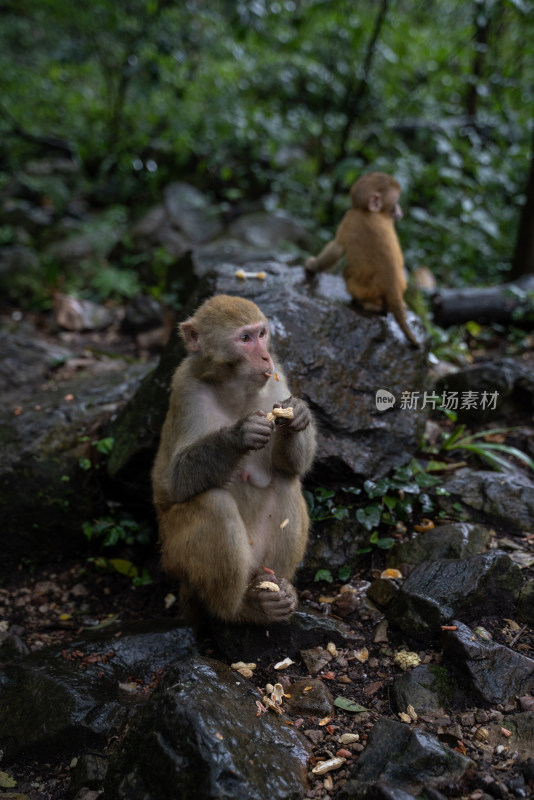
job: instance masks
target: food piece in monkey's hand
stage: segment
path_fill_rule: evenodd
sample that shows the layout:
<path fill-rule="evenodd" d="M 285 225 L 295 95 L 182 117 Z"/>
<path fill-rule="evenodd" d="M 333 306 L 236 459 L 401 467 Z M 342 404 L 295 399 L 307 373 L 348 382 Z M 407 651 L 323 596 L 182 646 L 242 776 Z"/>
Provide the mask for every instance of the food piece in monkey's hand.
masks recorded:
<path fill-rule="evenodd" d="M 290 419 L 294 419 L 293 407 L 289 407 L 285 408 L 275 407 L 271 412 L 266 413 L 266 419 L 271 422 L 277 418 Z"/>
<path fill-rule="evenodd" d="M 270 581 L 263 581 L 258 584 L 258 588 L 268 589 L 269 591 L 278 592 L 280 591 L 280 587 L 275 583 Z"/>

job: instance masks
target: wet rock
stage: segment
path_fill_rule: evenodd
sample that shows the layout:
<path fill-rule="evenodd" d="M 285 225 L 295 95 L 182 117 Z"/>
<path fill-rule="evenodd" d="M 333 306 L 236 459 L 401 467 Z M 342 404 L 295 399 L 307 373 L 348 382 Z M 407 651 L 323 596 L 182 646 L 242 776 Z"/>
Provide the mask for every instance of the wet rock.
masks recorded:
<path fill-rule="evenodd" d="M 280 252 L 280 247 L 261 248 L 226 235 L 213 242 L 209 242 L 195 247 L 191 255 L 192 264 L 197 278 L 203 278 L 210 274 L 223 263 L 229 263 L 234 267 L 242 267 L 250 271 L 262 271 L 269 262 L 289 264 L 294 264 L 297 258 L 296 253 Z"/>
<path fill-rule="evenodd" d="M 332 660 L 332 656 L 325 648 L 318 646 L 310 649 L 302 649 L 300 652 L 301 657 L 310 675 L 316 675 Z"/>
<path fill-rule="evenodd" d="M 101 788 L 107 771 L 108 761 L 106 757 L 93 753 L 86 753 L 79 757 L 75 767 L 72 769 L 71 780 L 69 786 L 69 793 L 72 797 L 84 788 L 92 790 L 97 790 Z"/>
<path fill-rule="evenodd" d="M 517 615 L 519 619 L 529 624 L 534 625 L 534 579 L 525 584 L 521 590 L 518 601 L 517 610 Z"/>
<path fill-rule="evenodd" d="M 397 545 L 387 553 L 387 567 L 397 567 L 403 564 L 415 565 L 431 559 L 464 559 L 486 551 L 491 535 L 490 530 L 480 525 L 464 523 L 454 523 L 445 525 L 441 525 L 409 541 Z"/>
<path fill-rule="evenodd" d="M 354 636 L 346 624 L 328 617 L 322 616 L 311 611 L 298 611 L 293 614 L 288 622 L 265 627 L 227 623 L 216 620 L 210 626 L 209 632 L 218 650 L 230 664 L 240 660 L 246 661 L 259 661 L 272 665 L 288 656 L 294 660 L 300 657 L 300 649 L 333 642 L 340 647 L 354 646 Z"/>
<path fill-rule="evenodd" d="M 28 393 L 24 388 L 44 381 L 52 367 L 72 356 L 72 352 L 66 348 L 37 339 L 32 335 L 25 332 L 11 332 L 3 330 L 0 334 L 0 348 L 2 355 L 0 362 L 0 390 L 5 404 L 12 399 L 18 406 Z"/>
<path fill-rule="evenodd" d="M 427 712 L 434 713 L 444 713 L 446 709 L 451 708 L 455 690 L 455 683 L 445 667 L 437 665 L 421 665 L 413 669 L 407 671 L 395 679 L 392 688 L 392 697 L 397 711 L 406 711 L 409 704 L 413 706 L 418 715 Z"/>
<path fill-rule="evenodd" d="M 111 760 L 105 786 L 105 796 L 111 800 L 161 800 L 180 800 L 184 797 L 194 796 L 207 799 L 232 798 L 236 800 L 278 800 L 303 797 L 305 791 L 309 742 L 294 729 L 286 725 L 281 717 L 271 712 L 256 716 L 258 694 L 244 681 L 235 681 L 235 673 L 218 661 L 192 658 L 178 664 L 169 671 L 139 715 Z"/>
<path fill-rule="evenodd" d="M 380 477 L 410 458 L 422 434 L 426 412 L 395 407 L 383 412 L 376 410 L 376 392 L 382 387 L 398 396 L 405 390 L 423 389 L 427 367 L 424 347 L 415 352 L 408 345 L 391 315 L 387 316 L 361 314 L 344 303 L 331 300 L 321 294 L 321 284 L 306 283 L 303 269 L 272 262 L 260 265 L 267 275 L 265 280 L 241 280 L 235 276 L 235 265 L 221 265 L 214 276 L 204 281 L 195 300 L 199 301 L 214 293 L 225 293 L 247 297 L 259 305 L 270 320 L 275 349 L 286 372 L 293 392 L 308 401 L 317 418 L 319 430 L 316 470 L 328 473 L 329 478 Z M 118 419 L 116 438 L 121 439 L 121 428 L 127 430 L 128 450 L 118 448 L 110 465 L 115 475 L 128 468 L 128 462 L 136 454 L 135 430 L 143 433 L 143 443 L 137 443 L 137 449 L 149 443 L 145 434 L 154 427 L 154 420 L 164 416 L 168 395 L 166 391 L 172 372 L 183 356 L 183 347 L 177 344 L 177 337 L 172 337 L 162 356 L 164 363 L 153 375 L 153 386 L 146 386 L 131 405 L 127 425 Z M 414 316 L 409 324 L 422 335 Z M 339 276 L 328 276 L 338 280 L 338 287 L 344 282 Z M 134 413 L 137 423 L 134 429 L 130 422 Z M 154 447 L 158 435 L 154 432 Z"/>
<path fill-rule="evenodd" d="M 79 468 L 79 458 L 87 456 L 86 446 L 80 439 L 89 431 L 98 439 L 97 431 L 134 391 L 150 367 L 146 365 L 117 362 L 118 371 L 83 377 L 63 383 L 59 392 L 56 384 L 23 399 L 13 396 L 0 414 L 0 511 L 3 517 L 3 556 L 0 565 L 0 573 L 11 568 L 21 556 L 30 554 L 33 561 L 63 553 L 63 558 L 85 550 L 86 542 L 81 529 L 82 523 L 108 510 L 97 484 L 88 482 L 87 473 Z M 39 369 L 32 359 L 27 370 Z M 149 485 L 145 483 L 145 491 L 149 500 Z M 13 499 L 22 497 L 25 501 L 14 503 Z"/>
<path fill-rule="evenodd" d="M 391 604 L 399 591 L 400 585 L 397 581 L 383 578 L 377 578 L 372 582 L 367 591 L 367 597 L 380 608 L 383 609 L 388 608 Z"/>
<path fill-rule="evenodd" d="M 59 293 L 56 293 L 54 300 L 54 309 L 56 321 L 58 325 L 69 331 L 100 330 L 104 329 L 110 325 L 114 321 L 114 316 L 106 307 L 88 300 L 80 300 L 77 298 Z"/>
<path fill-rule="evenodd" d="M 332 695 L 322 680 L 314 678 L 309 678 L 291 684 L 286 693 L 291 695 L 289 699 L 284 700 L 284 704 L 287 709 L 294 717 L 307 716 L 323 717 L 333 714 L 334 710 L 334 703 Z"/>
<path fill-rule="evenodd" d="M 199 243 L 209 241 L 222 233 L 223 227 L 218 217 L 218 212 L 210 203 L 207 197 L 195 187 L 182 182 L 175 182 L 166 187 L 164 193 L 164 205 L 171 225 L 185 235 L 190 242 Z"/>
<path fill-rule="evenodd" d="M 467 620 L 474 619 L 479 615 L 512 613 L 522 580 L 520 568 L 512 562 L 509 556 L 499 551 L 494 551 L 464 560 L 444 560 L 426 561 L 414 568 L 386 610 L 387 618 L 407 633 L 417 638 L 436 635 L 441 625 L 446 624 L 454 617 Z"/>
<path fill-rule="evenodd" d="M 270 213 L 262 211 L 257 211 L 240 217 L 230 225 L 228 232 L 230 236 L 244 241 L 259 248 L 275 248 L 279 250 L 289 243 L 299 246 L 305 249 L 309 248 L 310 242 L 310 235 L 304 226 L 285 212 Z"/>
<path fill-rule="evenodd" d="M 444 392 L 458 392 L 460 397 L 463 392 L 474 392 L 479 399 L 486 393 L 489 401 L 483 409 L 480 401 L 471 409 L 458 407 L 458 419 L 475 423 L 480 423 L 516 410 L 523 411 L 534 408 L 534 381 L 531 369 L 512 359 L 506 358 L 499 361 L 493 361 L 463 368 L 436 381 L 435 392 L 440 395 Z M 496 403 L 490 400 L 497 391 Z"/>
<path fill-rule="evenodd" d="M 194 642 L 191 630 L 166 621 L 156 622 L 152 620 L 148 626 L 144 623 L 110 627 L 98 633 L 89 633 L 71 643 L 68 648 L 54 647 L 32 652 L 29 656 L 5 665 L 0 670 L 0 746 L 8 759 L 22 755 L 40 755 L 44 758 L 55 758 L 58 750 L 67 755 L 87 746 L 103 746 L 111 734 L 117 734 L 147 695 L 141 688 L 150 684 L 158 670 L 163 670 L 192 651 Z M 140 679 L 139 691 L 132 694 L 121 689 L 119 685 L 131 676 Z"/>
<path fill-rule="evenodd" d="M 162 326 L 163 316 L 161 305 L 153 298 L 148 295 L 142 294 L 138 294 L 125 306 L 125 314 L 121 324 L 121 329 L 128 333 L 138 333 Z"/>
<path fill-rule="evenodd" d="M 423 787 L 439 788 L 445 781 L 459 781 L 473 762 L 469 759 L 440 742 L 437 738 L 402 723 L 386 719 L 380 719 L 373 728 L 370 734 L 367 746 L 352 769 L 350 778 L 337 796 L 335 800 L 351 800 L 355 797 L 360 797 L 364 787 L 385 781 L 408 792 L 418 793 Z"/>
<path fill-rule="evenodd" d="M 506 703 L 515 697 L 530 692 L 534 687 L 534 660 L 520 654 L 502 645 L 487 640 L 457 620 L 454 620 L 453 625 L 457 626 L 457 630 L 443 632 L 444 655 L 468 676 L 472 690 L 483 700 L 489 703 Z"/>
<path fill-rule="evenodd" d="M 524 476 L 512 474 L 461 469 L 453 477 L 443 482 L 443 486 L 453 497 L 440 497 L 440 505 L 446 509 L 457 497 L 467 506 L 507 525 L 513 525 L 519 530 L 531 530 L 534 526 L 534 483 Z"/>

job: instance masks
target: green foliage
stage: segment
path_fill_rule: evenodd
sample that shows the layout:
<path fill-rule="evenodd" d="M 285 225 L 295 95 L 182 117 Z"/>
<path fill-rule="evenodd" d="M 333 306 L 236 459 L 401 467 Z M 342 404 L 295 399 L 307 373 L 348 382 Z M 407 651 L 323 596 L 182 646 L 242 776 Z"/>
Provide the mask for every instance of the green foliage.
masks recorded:
<path fill-rule="evenodd" d="M 396 541 L 390 536 L 381 534 L 385 530 L 393 528 L 434 512 L 434 501 L 426 490 L 431 489 L 436 493 L 446 493 L 440 486 L 441 478 L 424 469 L 416 460 L 412 460 L 408 465 L 396 468 L 390 475 L 376 481 L 366 480 L 363 485 L 363 491 L 355 487 L 341 487 L 338 492 L 318 486 L 313 492 L 305 492 L 309 507 L 311 520 L 317 522 L 333 519 L 349 521 L 353 519 L 370 533 L 368 543 L 357 551 L 361 554 L 371 552 L 373 548 L 390 549 Z M 316 580 L 333 580 L 330 570 L 324 569 L 316 573 Z"/>
<path fill-rule="evenodd" d="M 478 457 L 494 469 L 498 471 L 508 471 L 513 469 L 513 464 L 504 456 L 511 456 L 529 469 L 534 470 L 534 460 L 518 448 L 511 446 L 499 441 L 491 441 L 491 437 L 499 437 L 513 432 L 515 428 L 494 428 L 473 433 L 466 433 L 466 425 L 460 424 L 452 432 L 444 434 L 440 444 L 434 448 L 429 448 L 429 452 L 436 452 L 445 454 L 455 451 L 463 451 Z"/>
<path fill-rule="evenodd" d="M 155 198 L 164 184 L 179 174 L 191 175 L 229 202 L 269 193 L 270 201 L 308 219 L 319 240 L 330 236 L 347 204 L 346 189 L 362 169 L 372 167 L 395 173 L 401 181 L 406 214 L 398 228 L 408 267 L 427 264 L 443 283 L 465 284 L 498 281 L 510 260 L 530 149 L 530 119 L 534 96 L 534 63 L 525 44 L 534 37 L 534 16 L 528 3 L 464 2 L 457 0 L 414 5 L 389 4 L 383 16 L 379 3 L 344 0 L 268 3 L 263 0 L 198 0 L 188 3 L 159 0 L 82 0 L 74 6 L 55 0 L 21 0 L 4 8 L 0 33 L 0 125 L 9 171 L 23 165 L 38 149 L 31 137 L 54 135 L 69 143 L 90 176 L 129 203 L 134 192 L 146 202 Z M 93 285 L 98 291 L 128 293 L 132 288 L 115 277 L 115 284 Z M 476 27 L 487 22 L 488 40 L 484 51 L 476 46 Z M 67 201 L 58 189 L 53 199 L 58 208 Z M 0 239 L 14 235 L 3 229 Z"/>
<path fill-rule="evenodd" d="M 325 581 L 329 583 L 334 583 L 334 578 L 331 570 L 327 569 L 321 569 L 316 571 L 314 578 L 314 582 Z M 350 566 L 345 565 L 340 567 L 337 573 L 337 577 L 339 581 L 344 582 L 348 581 L 350 577 L 351 571 Z"/>
<path fill-rule="evenodd" d="M 147 545 L 151 538 L 151 531 L 147 526 L 141 525 L 127 515 L 122 515 L 120 519 L 110 516 L 83 523 L 82 529 L 85 536 L 99 551 L 116 548 L 119 546 L 140 547 Z M 140 569 L 128 559 L 99 555 L 88 559 L 98 568 L 115 571 L 130 578 L 135 586 L 147 585 L 153 581 L 145 567 Z"/>

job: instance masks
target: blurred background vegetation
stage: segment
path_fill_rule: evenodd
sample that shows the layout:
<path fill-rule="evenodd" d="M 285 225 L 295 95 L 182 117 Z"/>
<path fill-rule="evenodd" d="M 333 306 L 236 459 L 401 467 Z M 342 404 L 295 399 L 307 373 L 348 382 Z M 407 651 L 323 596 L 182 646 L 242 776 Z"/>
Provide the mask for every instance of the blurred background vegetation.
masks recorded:
<path fill-rule="evenodd" d="M 392 172 L 402 185 L 405 216 L 398 229 L 408 268 L 428 265 L 441 285 L 489 284 L 509 279 L 514 258 L 517 273 L 534 271 L 531 231 L 534 227 L 532 207 L 526 211 L 532 153 L 532 115 L 534 95 L 534 4 L 526 0 L 317 0 L 21 0 L 0 0 L 0 193 L 16 175 L 27 182 L 29 191 L 39 189 L 39 176 L 21 175 L 31 159 L 63 155 L 77 162 L 91 207 L 106 210 L 105 225 L 116 229 L 157 202 L 166 183 L 184 179 L 208 193 L 215 207 L 230 212 L 260 199 L 266 209 L 283 208 L 305 222 L 319 245 L 330 236 L 347 205 L 347 188 L 364 169 Z M 18 235 L 15 225 L 0 219 L 0 245 L 10 245 Z M 56 194 L 47 186 L 56 210 L 66 203 L 60 182 Z M 518 233 L 522 214 L 527 236 L 517 254 Z M 44 264 L 43 282 L 57 280 L 52 266 Z M 128 273 L 124 294 L 137 290 L 135 277 Z"/>

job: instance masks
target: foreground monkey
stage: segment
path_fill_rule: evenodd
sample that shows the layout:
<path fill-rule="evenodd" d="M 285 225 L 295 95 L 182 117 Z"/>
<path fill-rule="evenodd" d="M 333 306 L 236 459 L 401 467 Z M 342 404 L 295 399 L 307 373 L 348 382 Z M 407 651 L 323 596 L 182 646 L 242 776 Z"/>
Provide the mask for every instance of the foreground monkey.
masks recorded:
<path fill-rule="evenodd" d="M 390 311 L 408 340 L 413 346 L 418 347 L 419 343 L 407 324 L 403 296 L 407 286 L 404 270 L 404 259 L 394 224 L 403 215 L 399 202 L 401 190 L 397 181 L 386 173 L 372 172 L 359 178 L 353 185 L 350 191 L 352 208 L 346 213 L 337 230 L 335 239 L 328 243 L 318 256 L 309 258 L 305 268 L 311 272 L 320 272 L 334 266 L 342 257 L 347 256 L 343 274 L 348 292 L 366 310 L 379 312 Z"/>
<path fill-rule="evenodd" d="M 299 478 L 311 467 L 315 448 L 315 429 L 309 409 L 303 400 L 291 396 L 279 364 L 275 365 L 269 351 L 269 330 L 266 318 L 255 304 L 242 298 L 219 295 L 205 302 L 190 319 L 180 324 L 180 332 L 189 354 L 173 375 L 169 407 L 152 475 L 154 498 L 158 518 L 163 568 L 180 579 L 180 601 L 189 618 L 200 620 L 205 612 L 225 620 L 267 625 L 287 619 L 297 606 L 296 592 L 290 582 L 307 544 L 309 521 Z M 293 418 L 270 422 L 263 410 L 293 407 Z M 276 365 L 278 383 L 271 379 Z"/>

